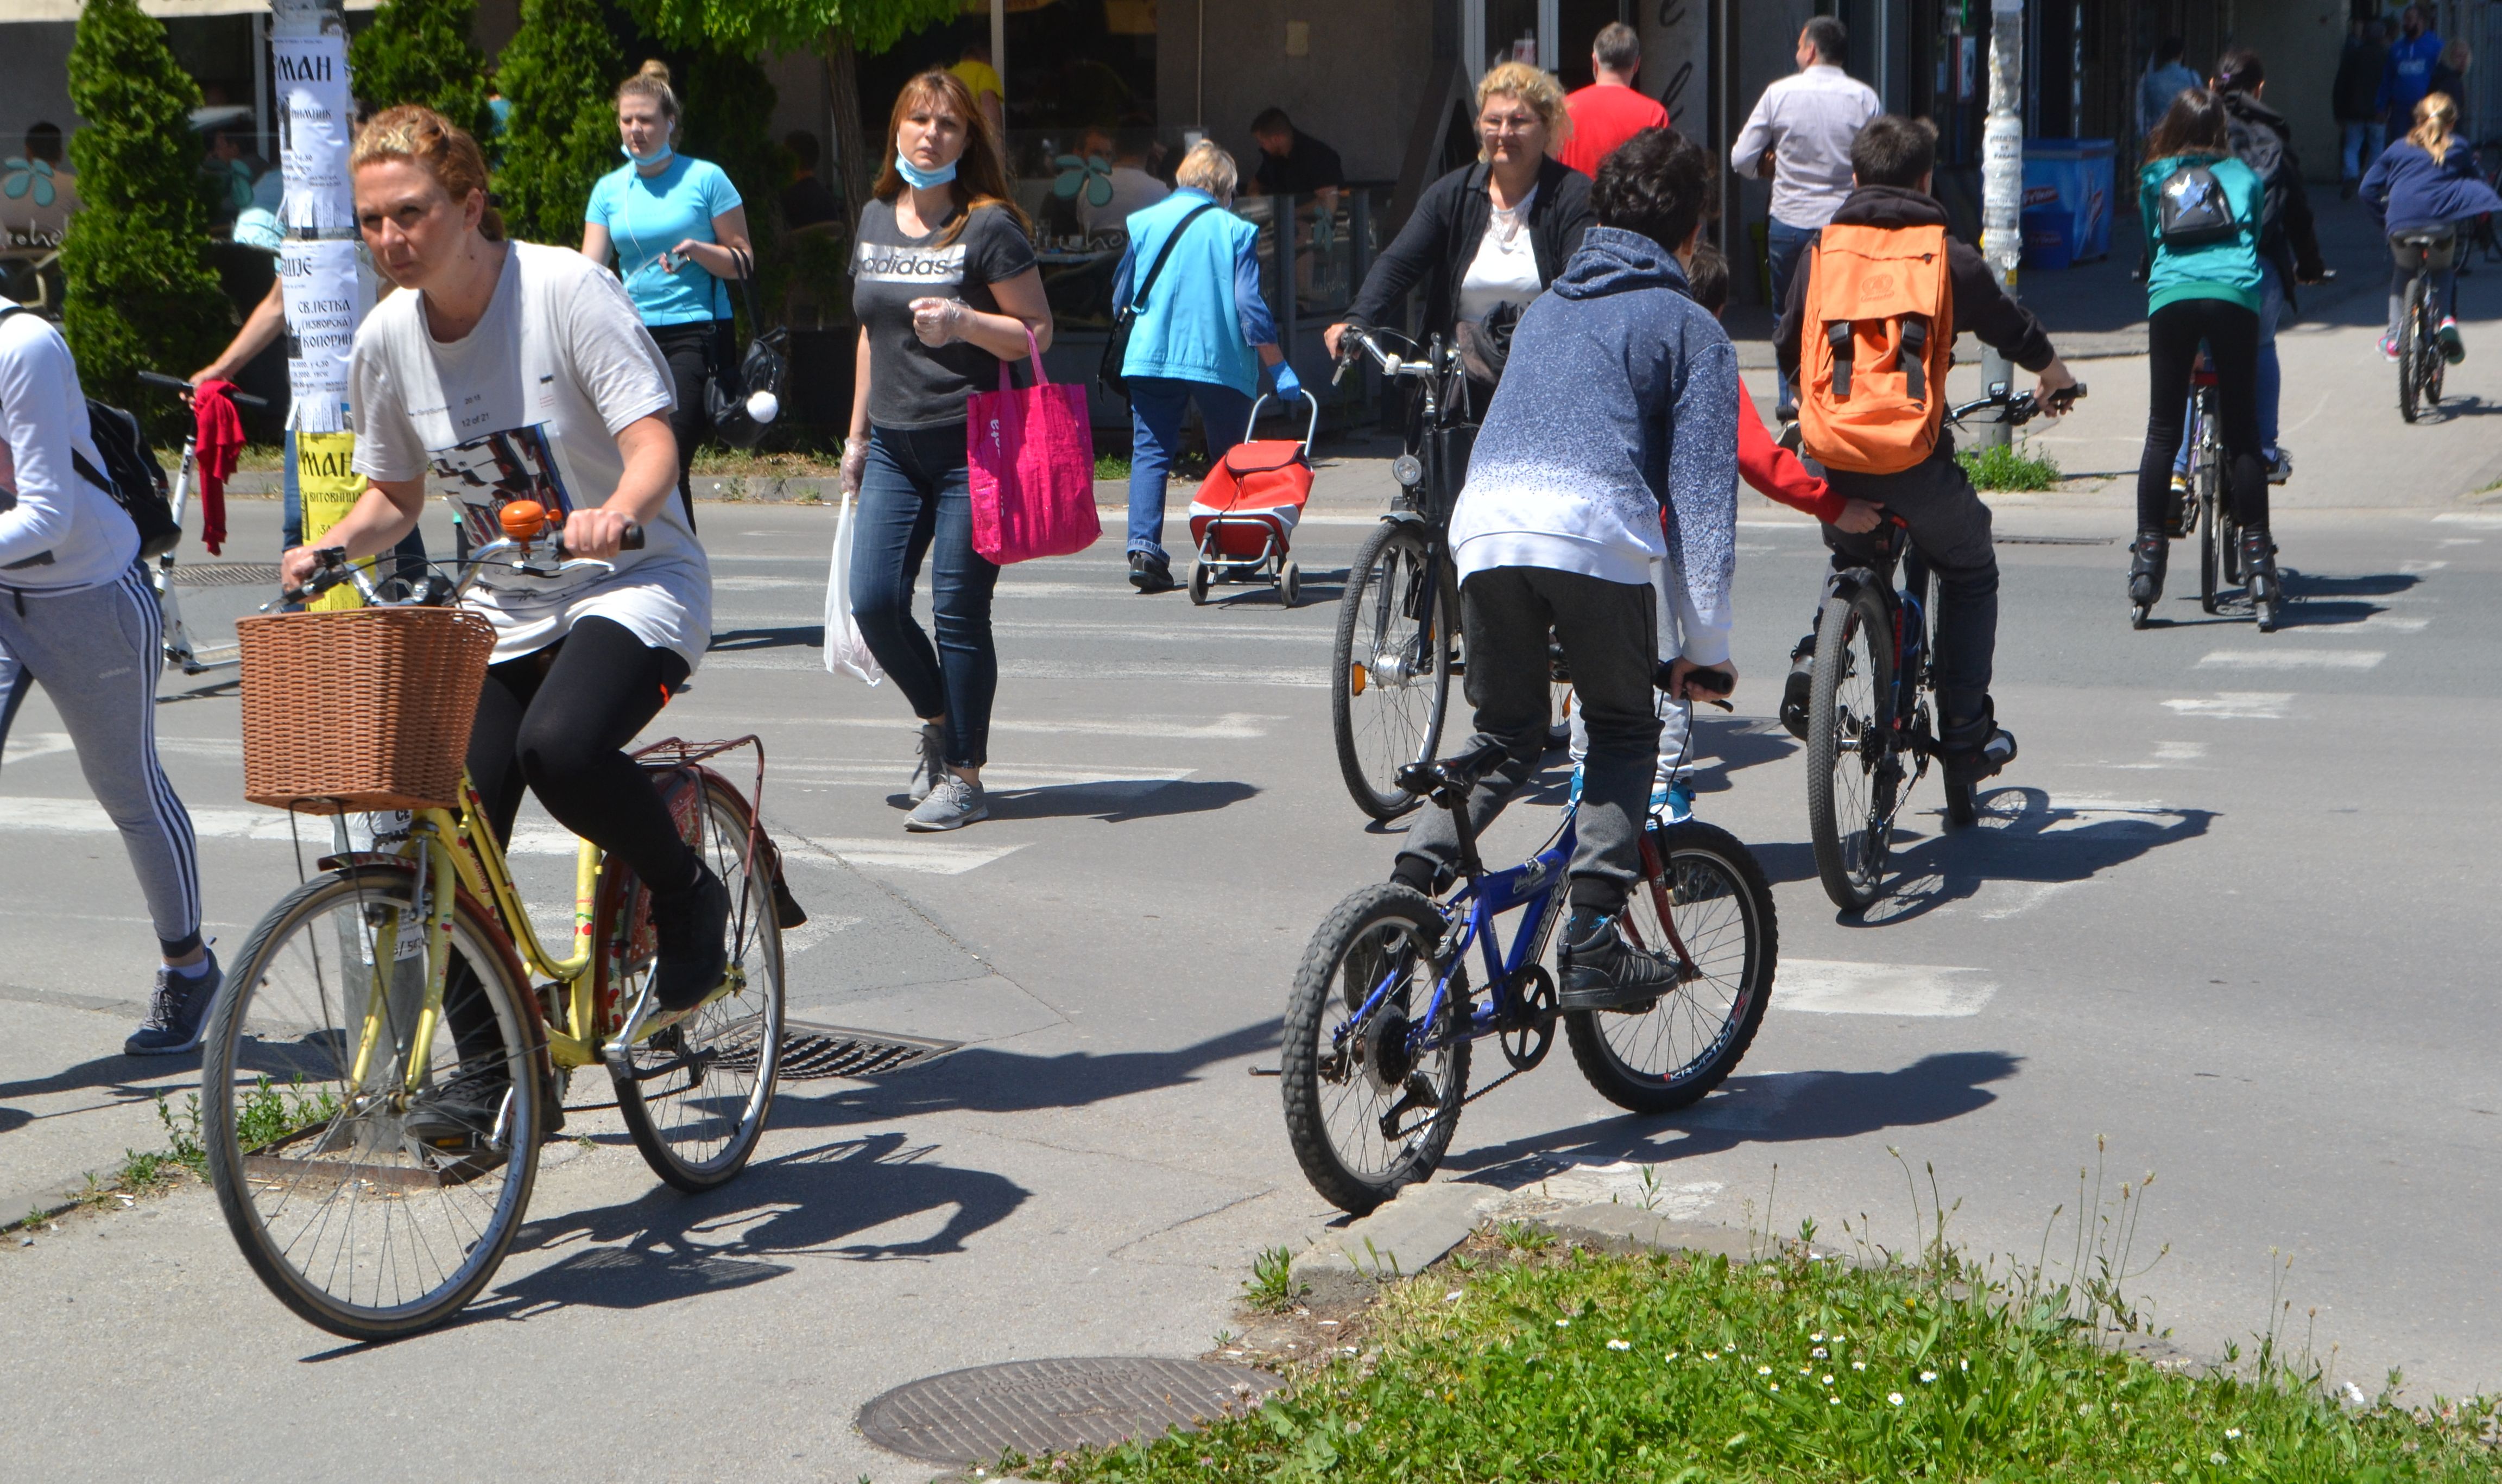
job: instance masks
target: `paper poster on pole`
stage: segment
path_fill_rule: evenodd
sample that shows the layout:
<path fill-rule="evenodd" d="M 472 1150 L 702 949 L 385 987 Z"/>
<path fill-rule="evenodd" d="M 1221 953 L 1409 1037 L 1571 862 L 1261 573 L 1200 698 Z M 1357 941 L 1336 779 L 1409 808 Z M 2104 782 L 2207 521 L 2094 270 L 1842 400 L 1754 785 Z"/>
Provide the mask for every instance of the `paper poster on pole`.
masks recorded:
<path fill-rule="evenodd" d="M 303 432 L 339 432 L 348 428 L 349 360 L 356 328 L 370 308 L 357 269 L 357 244 L 352 241 L 304 241 L 289 239 L 282 245 L 280 267 L 287 330 L 288 367 L 295 426 Z"/>
<path fill-rule="evenodd" d="M 272 40 L 273 81 L 281 95 L 282 169 L 286 184 L 284 219 L 290 235 L 340 235 L 354 230 L 353 199 L 347 173 L 353 117 L 345 38 L 325 34 L 307 37 L 280 37 Z"/>
<path fill-rule="evenodd" d="M 315 546 L 358 501 L 366 486 L 366 479 L 353 470 L 354 435 L 349 432 L 314 432 L 298 430 L 297 439 L 298 483 L 302 501 L 303 529 L 306 546 Z M 342 586 L 307 606 L 315 610 L 337 610 L 360 606 L 361 599 L 354 588 Z M 370 570 L 371 559 L 358 563 Z"/>

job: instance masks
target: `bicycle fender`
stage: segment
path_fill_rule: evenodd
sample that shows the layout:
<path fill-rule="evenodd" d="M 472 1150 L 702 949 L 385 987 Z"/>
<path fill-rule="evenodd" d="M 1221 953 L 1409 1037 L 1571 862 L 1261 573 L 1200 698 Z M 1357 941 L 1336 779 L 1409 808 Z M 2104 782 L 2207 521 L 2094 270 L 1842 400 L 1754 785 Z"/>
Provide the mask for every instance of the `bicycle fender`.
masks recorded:
<path fill-rule="evenodd" d="M 1863 589 L 1882 590 L 1884 584 L 1873 570 L 1860 567 L 1842 570 L 1831 574 L 1826 585 L 1826 596 L 1842 598 L 1845 602 L 1853 600 Z"/>

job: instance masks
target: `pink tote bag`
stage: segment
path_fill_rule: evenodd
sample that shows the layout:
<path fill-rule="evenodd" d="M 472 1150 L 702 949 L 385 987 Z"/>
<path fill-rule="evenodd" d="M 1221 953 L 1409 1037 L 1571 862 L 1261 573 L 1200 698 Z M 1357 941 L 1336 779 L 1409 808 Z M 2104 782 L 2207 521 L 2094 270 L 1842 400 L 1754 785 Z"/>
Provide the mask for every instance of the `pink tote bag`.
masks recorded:
<path fill-rule="evenodd" d="M 1014 388 L 1008 362 L 1001 361 L 999 390 L 975 393 L 968 398 L 967 437 L 973 547 L 984 558 L 1001 564 L 1077 553 L 1101 535 L 1093 488 L 1095 463 L 1086 393 L 1082 385 L 1049 383 L 1030 329 L 1027 336 L 1035 384 L 1029 388 Z"/>

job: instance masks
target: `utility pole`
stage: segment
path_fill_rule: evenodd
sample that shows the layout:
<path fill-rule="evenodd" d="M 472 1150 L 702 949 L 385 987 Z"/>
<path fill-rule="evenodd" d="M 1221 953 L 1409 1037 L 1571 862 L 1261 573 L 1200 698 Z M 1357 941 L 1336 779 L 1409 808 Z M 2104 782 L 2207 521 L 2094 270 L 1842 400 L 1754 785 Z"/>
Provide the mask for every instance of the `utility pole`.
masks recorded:
<path fill-rule="evenodd" d="M 2022 67 L 2023 48 L 2023 0 L 1993 0 L 1989 58 L 1989 96 L 1982 150 L 1982 253 L 2002 289 L 2014 287 L 2021 252 L 2021 211 L 2023 187 Z M 2011 381 L 2013 369 L 2000 353 L 1984 346 L 1980 364 L 1984 387 Z M 1979 447 L 2006 446 L 2010 435 L 2005 422 L 1989 422 L 1977 428 L 1975 441 Z"/>

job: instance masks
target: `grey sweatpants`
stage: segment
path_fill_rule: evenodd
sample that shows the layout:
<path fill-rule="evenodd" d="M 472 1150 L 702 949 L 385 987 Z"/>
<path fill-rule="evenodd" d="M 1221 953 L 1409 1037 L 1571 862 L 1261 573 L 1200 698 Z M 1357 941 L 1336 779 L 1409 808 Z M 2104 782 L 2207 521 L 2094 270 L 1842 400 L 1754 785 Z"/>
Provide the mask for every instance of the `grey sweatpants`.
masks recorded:
<path fill-rule="evenodd" d="M 1619 909 L 1640 872 L 1640 843 L 1663 725 L 1652 702 L 1657 658 L 1654 588 L 1537 567 L 1496 567 L 1471 574 L 1461 589 L 1468 667 L 1465 684 L 1478 732 L 1463 751 L 1499 741 L 1506 750 L 1505 762 L 1480 780 L 1467 803 L 1472 827 L 1481 832 L 1536 772 L 1545 745 L 1550 695 L 1547 635 L 1551 627 L 1565 655 L 1589 740 L 1573 858 L 1568 868 L 1572 903 L 1609 914 Z M 1448 811 L 1429 805 L 1422 811 L 1401 855 L 1438 867 L 1455 867 L 1459 858 L 1457 829 Z"/>
<path fill-rule="evenodd" d="M 20 667 L 22 674 L 0 673 L 0 692 L 17 692 L 28 677 L 42 685 L 68 730 L 88 786 L 122 837 L 166 957 L 179 959 L 198 944 L 201 914 L 196 850 L 191 821 L 159 763 L 153 733 L 156 683 L 161 667 L 161 618 L 153 591 L 135 565 L 112 583 L 60 595 L 0 590 L 0 672 Z"/>

